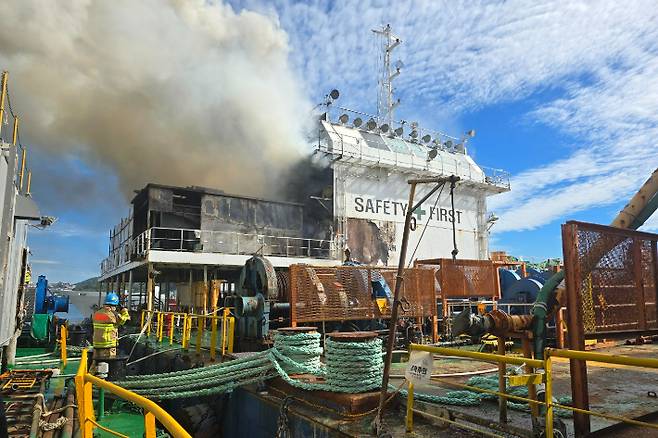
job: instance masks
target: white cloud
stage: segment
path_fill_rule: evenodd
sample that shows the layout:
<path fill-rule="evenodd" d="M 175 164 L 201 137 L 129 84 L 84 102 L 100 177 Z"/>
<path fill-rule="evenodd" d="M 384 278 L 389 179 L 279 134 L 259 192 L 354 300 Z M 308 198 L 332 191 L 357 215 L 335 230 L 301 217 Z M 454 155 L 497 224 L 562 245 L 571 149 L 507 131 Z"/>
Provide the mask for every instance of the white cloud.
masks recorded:
<path fill-rule="evenodd" d="M 60 261 L 44 259 L 32 259 L 30 260 L 32 264 L 41 265 L 58 265 L 62 263 Z"/>
<path fill-rule="evenodd" d="M 369 29 L 388 22 L 405 42 L 396 52 L 407 65 L 396 84 L 403 101 L 399 116 L 418 113 L 409 103 L 435 114 L 451 112 L 461 115 L 490 105 L 527 99 L 535 108 L 527 116 L 577 139 L 561 160 L 531 166 L 513 179 L 513 192 L 493 199 L 491 205 L 501 218 L 494 231 L 533 229 L 590 208 L 611 205 L 622 206 L 658 164 L 658 9 L 652 1 L 617 1 L 575 2 L 568 1 L 442 2 L 425 1 L 388 3 L 379 1 L 337 2 L 329 6 L 319 2 L 304 3 L 280 0 L 273 6 L 247 1 L 245 5 L 277 14 L 290 38 L 293 60 L 310 90 L 318 97 L 334 86 L 342 90 L 341 104 L 374 111 L 377 45 Z"/>

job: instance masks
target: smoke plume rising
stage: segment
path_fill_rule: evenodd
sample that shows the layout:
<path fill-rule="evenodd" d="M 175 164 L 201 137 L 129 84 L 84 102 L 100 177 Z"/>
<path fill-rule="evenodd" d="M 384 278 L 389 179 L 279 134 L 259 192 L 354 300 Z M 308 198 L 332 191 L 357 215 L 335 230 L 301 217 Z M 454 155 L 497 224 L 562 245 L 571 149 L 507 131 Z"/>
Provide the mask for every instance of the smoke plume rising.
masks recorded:
<path fill-rule="evenodd" d="M 0 27 L 0 68 L 9 70 L 13 106 L 22 113 L 23 143 L 37 144 L 52 153 L 73 154 L 90 163 L 100 162 L 116 171 L 125 195 L 149 181 L 177 185 L 200 185 L 218 188 L 235 193 L 272 196 L 279 175 L 300 156 L 303 143 L 301 120 L 310 110 L 288 62 L 287 36 L 274 19 L 249 11 L 235 12 L 230 6 L 201 0 L 85 0 L 63 1 L 41 0 L 9 0 L 2 3 L 2 23 Z"/>

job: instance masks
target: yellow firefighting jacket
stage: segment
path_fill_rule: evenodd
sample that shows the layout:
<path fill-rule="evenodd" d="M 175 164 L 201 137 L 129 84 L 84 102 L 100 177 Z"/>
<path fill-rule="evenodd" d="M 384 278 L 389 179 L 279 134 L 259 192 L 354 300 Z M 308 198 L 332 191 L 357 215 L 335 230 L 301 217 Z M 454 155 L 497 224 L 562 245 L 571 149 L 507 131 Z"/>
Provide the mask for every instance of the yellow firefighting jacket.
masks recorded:
<path fill-rule="evenodd" d="M 94 348 L 109 348 L 116 347 L 118 343 L 118 327 L 130 319 L 127 309 L 123 309 L 121 313 L 119 313 L 106 306 L 95 312 L 93 316 L 93 344 Z"/>

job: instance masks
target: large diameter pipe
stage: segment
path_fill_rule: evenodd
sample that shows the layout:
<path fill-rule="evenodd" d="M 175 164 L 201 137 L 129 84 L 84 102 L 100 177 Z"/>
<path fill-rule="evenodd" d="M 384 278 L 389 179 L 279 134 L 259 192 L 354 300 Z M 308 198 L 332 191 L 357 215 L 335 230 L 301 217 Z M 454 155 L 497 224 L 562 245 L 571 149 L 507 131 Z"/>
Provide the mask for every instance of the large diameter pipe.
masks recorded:
<path fill-rule="evenodd" d="M 635 229 L 639 228 L 654 211 L 645 211 L 651 200 L 658 195 L 658 167 L 638 191 L 618 214 L 610 225 L 614 227 L 622 228 Z M 637 218 L 643 218 L 640 222 Z"/>

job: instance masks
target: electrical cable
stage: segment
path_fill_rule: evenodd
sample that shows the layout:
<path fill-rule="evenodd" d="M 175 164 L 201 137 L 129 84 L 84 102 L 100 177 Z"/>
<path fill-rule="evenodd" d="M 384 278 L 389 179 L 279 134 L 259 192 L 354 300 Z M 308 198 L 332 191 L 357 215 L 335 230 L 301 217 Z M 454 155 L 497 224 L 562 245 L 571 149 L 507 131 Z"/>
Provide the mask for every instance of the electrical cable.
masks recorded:
<path fill-rule="evenodd" d="M 152 319 L 153 313 L 154 312 L 150 312 L 146 322 L 139 335 L 132 347 L 129 355 L 126 361 L 130 360 L 130 358 L 132 355 L 138 343 L 142 336 L 150 325 Z"/>
<path fill-rule="evenodd" d="M 450 179 L 451 184 L 450 189 L 451 206 L 452 220 L 453 247 L 452 254 L 453 261 L 455 261 L 458 253 L 456 238 L 456 220 L 455 216 L 454 195 L 454 189 L 457 184 L 453 175 Z"/>
<path fill-rule="evenodd" d="M 430 209 L 430 214 L 424 227 L 415 248 L 410 258 L 409 257 L 409 262 L 407 267 L 410 267 L 419 246 L 423 238 L 430 221 L 431 217 L 431 211 Z M 441 182 L 441 188 L 438 195 L 432 208 L 435 209 L 441 196 L 445 183 L 444 181 L 442 184 Z"/>

